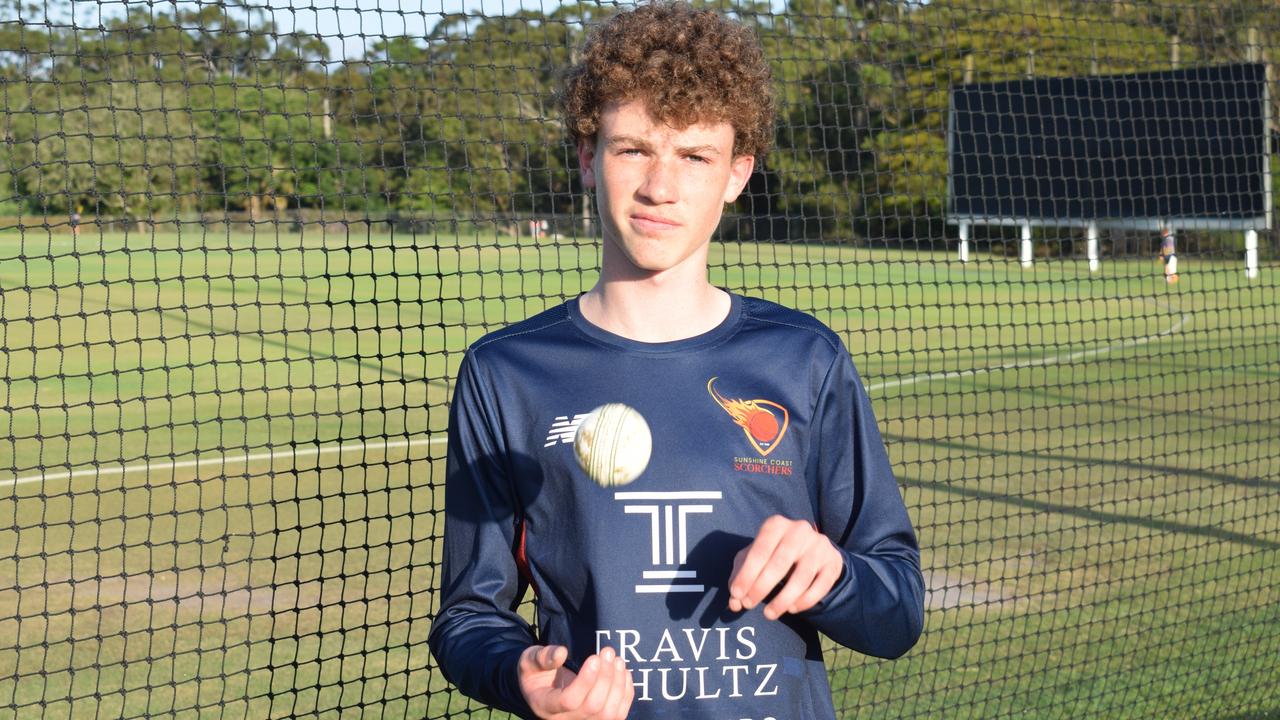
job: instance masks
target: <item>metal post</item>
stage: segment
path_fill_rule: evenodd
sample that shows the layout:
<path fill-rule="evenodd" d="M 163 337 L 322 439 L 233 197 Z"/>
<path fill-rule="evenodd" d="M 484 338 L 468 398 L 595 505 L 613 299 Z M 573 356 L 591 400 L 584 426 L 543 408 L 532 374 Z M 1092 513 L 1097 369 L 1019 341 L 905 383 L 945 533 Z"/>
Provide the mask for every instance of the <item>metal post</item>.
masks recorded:
<path fill-rule="evenodd" d="M 1022 225 L 1022 234 L 1020 252 L 1020 258 L 1021 264 L 1024 268 L 1031 267 L 1033 263 L 1033 249 L 1031 235 L 1031 225 L 1027 223 Z"/>
<path fill-rule="evenodd" d="M 1087 227 L 1087 249 L 1090 272 L 1097 272 L 1100 266 L 1098 242 L 1098 229 L 1096 223 L 1090 223 Z"/>
<path fill-rule="evenodd" d="M 967 263 L 970 258 L 969 235 L 970 237 L 970 224 L 967 222 L 961 222 L 959 226 L 959 258 L 961 262 Z"/>
<path fill-rule="evenodd" d="M 1258 277 L 1259 272 L 1258 259 L 1258 239 L 1257 230 L 1246 230 L 1245 237 L 1245 247 L 1246 277 L 1250 279 L 1254 279 Z"/>

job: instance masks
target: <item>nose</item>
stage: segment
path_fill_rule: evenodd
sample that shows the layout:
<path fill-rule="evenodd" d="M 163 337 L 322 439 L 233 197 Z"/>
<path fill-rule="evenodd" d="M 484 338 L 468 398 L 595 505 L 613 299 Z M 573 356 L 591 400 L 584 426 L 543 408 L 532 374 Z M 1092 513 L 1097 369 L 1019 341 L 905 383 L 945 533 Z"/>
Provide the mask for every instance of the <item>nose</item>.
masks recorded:
<path fill-rule="evenodd" d="M 662 204 L 673 203 L 679 198 L 677 169 L 674 162 L 663 159 L 654 159 L 647 167 L 643 182 L 637 190 L 642 199 L 655 204 Z"/>

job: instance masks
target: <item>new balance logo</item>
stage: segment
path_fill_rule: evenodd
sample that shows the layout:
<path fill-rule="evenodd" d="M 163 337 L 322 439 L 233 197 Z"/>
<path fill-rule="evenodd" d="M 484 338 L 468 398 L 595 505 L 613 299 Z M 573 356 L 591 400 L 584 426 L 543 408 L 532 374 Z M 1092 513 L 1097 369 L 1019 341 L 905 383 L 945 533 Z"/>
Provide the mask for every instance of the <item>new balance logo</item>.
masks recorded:
<path fill-rule="evenodd" d="M 574 415 L 571 420 L 569 416 L 557 416 L 551 427 L 543 447 L 550 447 L 556 444 L 572 444 L 579 426 L 587 414 L 583 413 Z"/>

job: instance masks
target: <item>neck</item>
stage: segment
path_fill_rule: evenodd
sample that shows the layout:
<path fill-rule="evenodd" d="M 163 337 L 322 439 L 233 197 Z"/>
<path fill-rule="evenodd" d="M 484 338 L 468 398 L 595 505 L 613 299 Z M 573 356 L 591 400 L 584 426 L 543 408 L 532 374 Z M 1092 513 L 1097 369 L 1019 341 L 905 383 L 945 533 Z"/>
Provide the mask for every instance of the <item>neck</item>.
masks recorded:
<path fill-rule="evenodd" d="M 728 293 L 710 284 L 705 277 L 705 264 L 701 272 L 693 276 L 684 276 L 670 271 L 646 277 L 632 278 L 610 278 L 603 272 L 600 282 L 580 298 L 579 308 L 585 318 L 593 324 L 617 335 L 641 342 L 666 342 L 690 338 L 712 330 L 723 321 L 730 311 L 731 301 Z"/>

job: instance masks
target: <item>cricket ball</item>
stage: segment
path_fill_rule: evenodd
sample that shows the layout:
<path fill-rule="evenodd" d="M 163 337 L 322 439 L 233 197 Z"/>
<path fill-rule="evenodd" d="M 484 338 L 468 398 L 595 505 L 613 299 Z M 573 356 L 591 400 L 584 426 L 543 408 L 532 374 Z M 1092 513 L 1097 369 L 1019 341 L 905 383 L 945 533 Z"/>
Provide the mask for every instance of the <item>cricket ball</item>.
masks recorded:
<path fill-rule="evenodd" d="M 625 485 L 635 480 L 646 468 L 652 452 L 652 437 L 647 423 L 641 414 L 630 406 L 620 403 L 609 403 L 592 410 L 583 420 L 576 432 L 574 443 L 575 455 L 580 466 L 593 481 L 605 488 Z"/>

